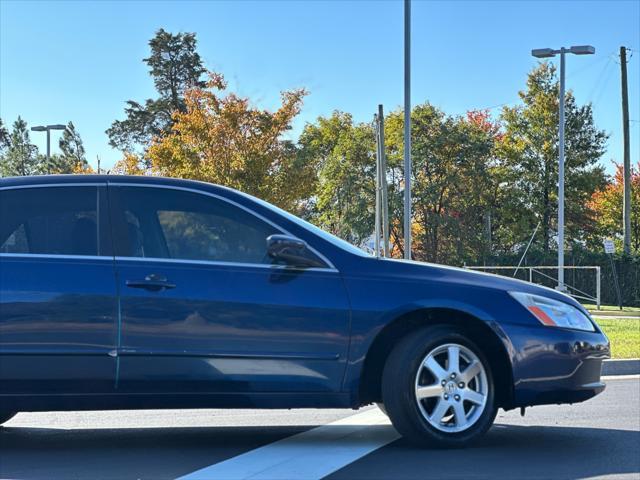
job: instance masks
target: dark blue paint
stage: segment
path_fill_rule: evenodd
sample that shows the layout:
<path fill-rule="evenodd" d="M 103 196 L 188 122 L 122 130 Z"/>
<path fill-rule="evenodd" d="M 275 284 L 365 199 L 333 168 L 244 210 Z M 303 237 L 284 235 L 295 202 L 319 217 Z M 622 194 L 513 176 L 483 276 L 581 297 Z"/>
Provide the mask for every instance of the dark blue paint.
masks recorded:
<path fill-rule="evenodd" d="M 601 392 L 600 365 L 609 355 L 608 339 L 598 330 L 592 333 L 545 327 L 506 293 L 510 290 L 532 292 L 582 307 L 574 300 L 555 291 L 520 281 L 442 266 L 371 258 L 348 251 L 256 200 L 229 189 L 198 182 L 157 178 L 93 176 L 53 176 L 0 180 L 0 188 L 86 182 L 103 185 L 118 183 L 187 188 L 214 194 L 244 206 L 306 242 L 333 263 L 335 270 L 299 271 L 265 267 L 117 259 L 113 257 L 89 259 L 0 256 L 0 408 L 18 410 L 195 407 L 358 407 L 363 367 L 375 338 L 391 323 L 412 312 L 444 308 L 465 313 L 487 326 L 503 346 L 513 387 L 513 399 L 506 407 L 583 400 Z M 145 278 L 149 273 L 166 277 L 176 288 L 155 292 L 127 287 L 126 280 Z"/>
<path fill-rule="evenodd" d="M 107 354 L 116 348 L 117 324 L 116 289 L 113 260 L 79 260 L 48 258 L 24 258 L 1 257 L 0 262 L 0 388 L 2 393 L 59 393 L 112 392 L 116 361 Z"/>
<path fill-rule="evenodd" d="M 136 261 L 119 261 L 122 320 L 122 349 L 119 390 L 143 392 L 143 391 L 254 392 L 273 392 L 290 391 L 293 383 L 297 391 L 324 391 L 339 392 L 346 362 L 349 339 L 349 306 L 344 285 L 338 272 L 300 271 L 285 271 L 266 268 Z M 142 278 L 151 273 L 161 274 L 177 286 L 161 293 L 125 287 L 123 279 Z M 323 293 L 309 296 L 309 292 Z"/>

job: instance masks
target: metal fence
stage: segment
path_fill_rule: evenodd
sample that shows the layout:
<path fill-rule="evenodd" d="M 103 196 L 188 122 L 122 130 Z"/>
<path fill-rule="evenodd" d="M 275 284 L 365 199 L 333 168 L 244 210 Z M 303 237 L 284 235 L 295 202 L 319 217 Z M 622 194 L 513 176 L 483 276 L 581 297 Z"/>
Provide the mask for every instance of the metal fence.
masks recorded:
<path fill-rule="evenodd" d="M 498 275 L 516 277 L 519 271 L 525 273 L 525 279 L 531 283 L 541 284 L 547 286 L 553 286 L 553 283 L 557 284 L 557 276 L 550 275 L 543 271 L 557 271 L 559 267 L 554 266 L 464 266 L 468 269 L 479 270 L 490 272 L 495 270 Z M 598 309 L 600 309 L 601 303 L 601 266 L 564 266 L 564 270 L 572 270 L 576 271 L 583 270 L 592 270 L 595 274 L 595 294 L 590 294 L 579 288 L 565 280 L 565 285 L 567 289 L 567 293 L 575 298 L 596 303 Z M 510 271 L 514 273 L 511 275 L 507 274 Z"/>

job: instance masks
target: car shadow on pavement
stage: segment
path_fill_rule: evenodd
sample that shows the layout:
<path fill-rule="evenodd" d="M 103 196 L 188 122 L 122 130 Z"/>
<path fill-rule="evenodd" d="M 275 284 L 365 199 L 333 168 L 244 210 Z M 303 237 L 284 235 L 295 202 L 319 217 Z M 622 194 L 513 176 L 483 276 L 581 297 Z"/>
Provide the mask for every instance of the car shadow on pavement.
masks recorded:
<path fill-rule="evenodd" d="M 113 479 L 172 479 L 314 427 L 304 426 L 252 427 L 131 428 L 102 429 L 69 429 L 6 427 L 0 428 L 0 478 L 25 479 L 55 479 L 90 478 Z"/>
<path fill-rule="evenodd" d="M 418 449 L 402 438 L 385 448 L 372 453 L 367 458 L 346 467 L 326 478 L 331 480 L 342 479 L 422 479 L 426 478 L 443 479 L 491 479 L 498 478 L 521 479 L 572 479 L 620 475 L 635 479 L 640 478 L 640 431 L 597 428 L 546 426 L 520 426 L 496 424 L 478 443 L 464 450 Z"/>
<path fill-rule="evenodd" d="M 30 428 L 10 427 L 0 428 L 0 477 L 23 479 L 119 478 L 175 478 L 313 427 L 308 426 L 244 427 L 73 429 Z M 591 428 L 495 425 L 479 443 L 465 450 L 431 450 L 418 448 L 401 439 L 376 451 L 327 477 L 348 479 L 501 478 L 578 478 L 626 474 L 638 478 L 640 470 L 640 431 Z"/>

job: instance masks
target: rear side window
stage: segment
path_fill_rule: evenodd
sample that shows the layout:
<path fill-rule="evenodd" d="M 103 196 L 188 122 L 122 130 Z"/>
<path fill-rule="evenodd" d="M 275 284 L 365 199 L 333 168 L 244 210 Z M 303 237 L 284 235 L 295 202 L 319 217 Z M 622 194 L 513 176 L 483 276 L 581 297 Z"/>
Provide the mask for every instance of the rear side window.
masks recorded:
<path fill-rule="evenodd" d="M 0 190 L 0 253 L 67 255 L 99 255 L 98 192 L 96 187 L 86 186 L 76 187 L 49 187 Z"/>
<path fill-rule="evenodd" d="M 132 187 L 120 187 L 120 193 L 128 241 L 127 256 L 260 264 L 273 262 L 266 252 L 266 239 L 269 235 L 282 232 L 243 209 L 209 196 L 179 190 Z"/>

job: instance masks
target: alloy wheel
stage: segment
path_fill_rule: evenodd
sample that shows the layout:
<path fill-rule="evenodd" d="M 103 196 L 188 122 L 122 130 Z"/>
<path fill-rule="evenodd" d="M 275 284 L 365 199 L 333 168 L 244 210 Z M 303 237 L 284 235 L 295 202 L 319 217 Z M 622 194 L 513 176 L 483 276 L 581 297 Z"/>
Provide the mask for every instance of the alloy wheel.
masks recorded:
<path fill-rule="evenodd" d="M 485 368 L 478 356 L 464 345 L 449 343 L 436 347 L 426 355 L 418 368 L 415 379 L 415 398 L 422 416 L 431 426 L 443 432 L 454 433 L 465 431 L 477 422 L 485 408 L 489 391 L 489 387 Z"/>

